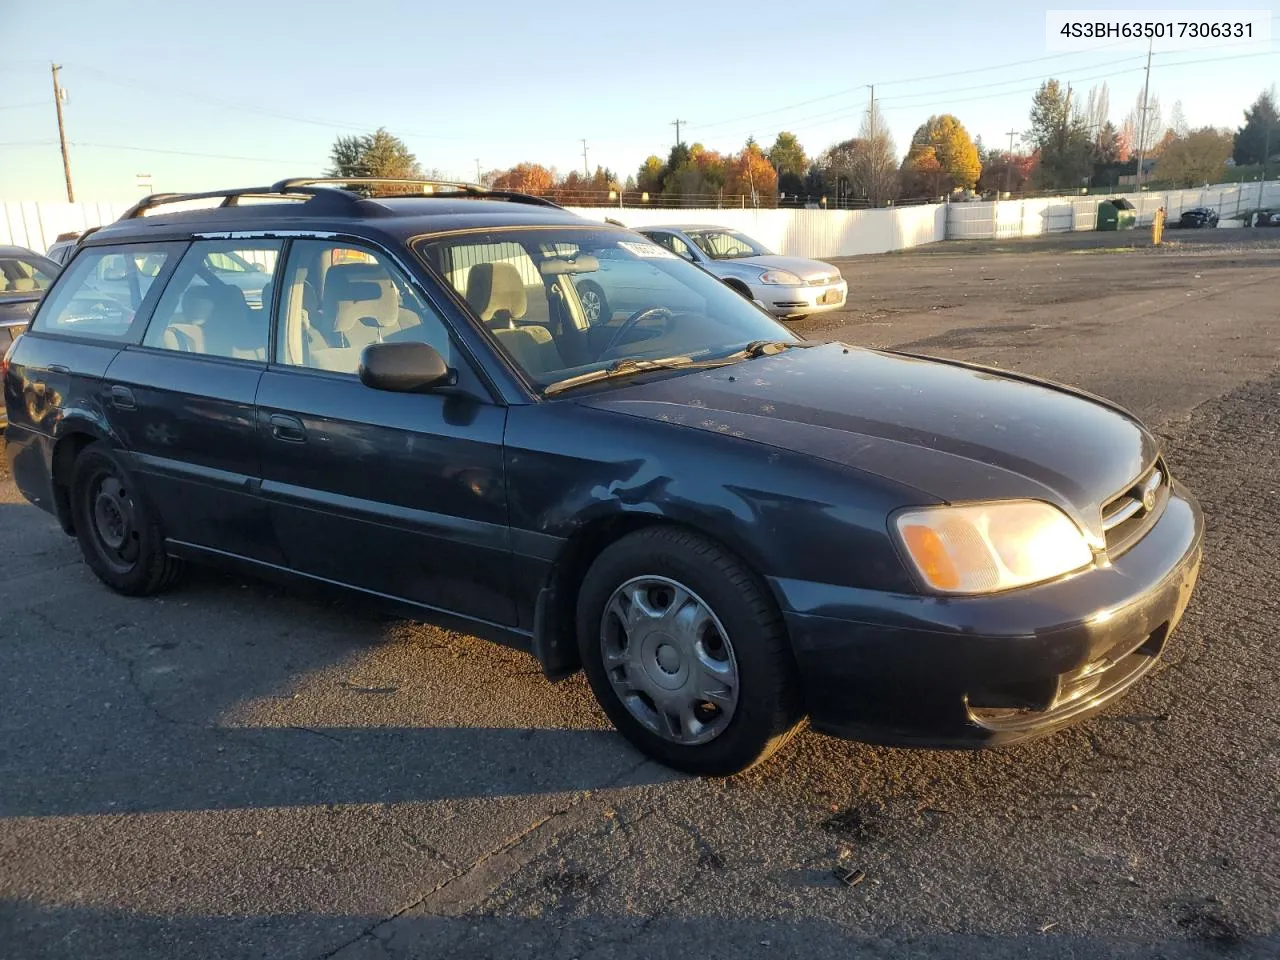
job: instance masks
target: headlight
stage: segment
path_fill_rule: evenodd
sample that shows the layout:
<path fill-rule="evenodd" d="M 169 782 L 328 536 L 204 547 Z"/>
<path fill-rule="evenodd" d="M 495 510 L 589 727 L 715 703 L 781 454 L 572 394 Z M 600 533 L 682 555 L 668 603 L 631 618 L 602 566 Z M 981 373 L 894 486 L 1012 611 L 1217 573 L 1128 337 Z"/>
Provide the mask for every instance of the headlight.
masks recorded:
<path fill-rule="evenodd" d="M 915 509 L 898 514 L 895 519 L 896 530 L 904 551 L 925 584 L 933 591 L 950 594 L 985 594 L 1036 583 L 1089 566 L 1093 560 L 1093 553 L 1079 528 L 1065 513 L 1045 502 L 1026 500 Z"/>
<path fill-rule="evenodd" d="M 783 270 L 771 270 L 762 274 L 758 281 L 765 284 L 790 285 L 798 285 L 803 283 L 802 279 L 790 272 Z"/>

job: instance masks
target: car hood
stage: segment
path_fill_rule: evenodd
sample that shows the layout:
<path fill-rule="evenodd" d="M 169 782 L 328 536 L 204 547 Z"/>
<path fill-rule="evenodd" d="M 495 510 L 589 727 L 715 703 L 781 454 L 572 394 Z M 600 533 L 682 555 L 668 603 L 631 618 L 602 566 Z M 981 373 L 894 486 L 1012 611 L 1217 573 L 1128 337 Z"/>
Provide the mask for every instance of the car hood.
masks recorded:
<path fill-rule="evenodd" d="M 830 278 L 839 279 L 840 271 L 832 265 L 820 261 L 803 258 L 774 255 L 762 255 L 760 256 L 711 261 L 710 265 L 714 272 L 720 273 L 739 268 L 742 273 L 754 275 L 763 270 L 785 270 L 794 274 L 807 281 Z"/>
<path fill-rule="evenodd" d="M 1102 542 L 1100 505 L 1126 488 L 1155 460 L 1159 448 L 1147 430 L 1128 411 L 1078 391 L 1031 378 L 953 362 L 826 344 L 726 366 L 623 387 L 582 398 L 581 403 L 622 414 L 665 421 L 816 457 L 885 478 L 943 502 L 1018 497 L 1044 499 L 1066 509 L 1094 541 Z"/>

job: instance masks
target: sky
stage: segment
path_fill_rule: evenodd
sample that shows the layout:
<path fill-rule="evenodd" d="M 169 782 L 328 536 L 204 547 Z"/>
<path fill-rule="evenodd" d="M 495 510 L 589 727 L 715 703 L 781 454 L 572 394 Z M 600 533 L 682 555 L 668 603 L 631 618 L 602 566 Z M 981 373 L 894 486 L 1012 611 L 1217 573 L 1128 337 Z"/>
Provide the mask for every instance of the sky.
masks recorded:
<path fill-rule="evenodd" d="M 1128 45 L 1064 52 L 1049 49 L 1045 10 L 1097 8 L 1106 4 L 920 2 L 705 0 L 672 4 L 555 4 L 492 0 L 477 6 L 389 0 L 363 6 L 331 0 L 262 0 L 241 6 L 179 0 L 133 0 L 124 6 L 93 0 L 0 1 L 6 8 L 0 50 L 0 200 L 65 200 L 49 67 L 59 63 L 76 200 L 133 200 L 144 192 L 136 176 L 146 172 L 155 191 L 214 189 L 324 173 L 334 137 L 386 127 L 405 141 L 423 166 L 465 180 L 527 160 L 566 171 L 583 168 L 583 138 L 589 167 L 605 166 L 626 177 L 650 154 L 667 155 L 680 118 L 682 140 L 726 152 L 738 150 L 750 135 L 767 147 L 781 129 L 795 132 L 811 156 L 856 133 L 873 86 L 901 156 L 917 126 L 934 113 L 950 112 L 988 144 L 1009 145 L 1008 130 L 1025 131 L 1033 91 L 1047 77 L 1071 83 L 1078 96 L 1105 80 L 1117 126 L 1142 92 L 1146 51 Z M 1211 42 L 1195 49 L 1155 50 L 1149 81 L 1167 119 L 1177 100 L 1190 126 L 1238 127 L 1257 94 L 1280 80 L 1280 44 Z M 1273 31 L 1280 37 L 1280 2 L 1233 3 L 1269 12 Z M 1124 6 L 1169 12 L 1174 4 L 1128 0 Z"/>

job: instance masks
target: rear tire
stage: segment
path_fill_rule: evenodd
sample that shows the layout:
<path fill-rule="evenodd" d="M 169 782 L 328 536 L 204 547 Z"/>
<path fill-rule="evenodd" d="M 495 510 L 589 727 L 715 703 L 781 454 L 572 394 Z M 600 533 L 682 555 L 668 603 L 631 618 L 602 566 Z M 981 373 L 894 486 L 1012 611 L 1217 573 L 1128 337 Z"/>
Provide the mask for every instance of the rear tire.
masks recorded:
<path fill-rule="evenodd" d="M 603 551 L 583 579 L 577 606 L 577 633 L 583 666 L 596 698 L 618 730 L 645 754 L 677 770 L 704 776 L 729 776 L 764 761 L 790 740 L 803 718 L 798 676 L 782 617 L 766 587 L 742 562 L 722 546 L 692 532 L 670 527 L 651 527 L 626 536 Z"/>
<path fill-rule="evenodd" d="M 168 555 L 165 549 L 163 532 L 141 489 L 113 452 L 103 442 L 93 442 L 82 450 L 72 465 L 70 492 L 72 514 L 77 537 L 86 563 L 101 581 L 121 594 L 136 596 L 153 594 L 172 586 L 185 568 L 181 561 Z"/>

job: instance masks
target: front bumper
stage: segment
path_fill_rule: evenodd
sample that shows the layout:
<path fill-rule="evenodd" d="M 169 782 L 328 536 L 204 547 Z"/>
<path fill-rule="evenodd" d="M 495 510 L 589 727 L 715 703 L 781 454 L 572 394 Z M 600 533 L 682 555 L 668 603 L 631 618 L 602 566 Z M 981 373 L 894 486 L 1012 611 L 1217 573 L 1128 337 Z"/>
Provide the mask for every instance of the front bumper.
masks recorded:
<path fill-rule="evenodd" d="M 848 292 L 847 282 L 841 279 L 834 282 L 821 285 L 798 285 L 790 286 L 754 283 L 750 285 L 751 297 L 763 304 L 768 312 L 779 318 L 799 317 L 841 309 L 845 306 Z"/>
<path fill-rule="evenodd" d="M 1177 483 L 1162 515 L 1146 536 L 1110 565 L 1056 582 L 981 598 L 949 598 L 893 594 L 798 581 L 776 580 L 814 727 L 830 734 L 885 744 L 936 747 L 973 747 L 1018 740 L 1050 732 L 1091 715 L 1117 697 L 1153 667 L 1190 599 L 1200 564 L 1204 522 L 1198 505 Z"/>

